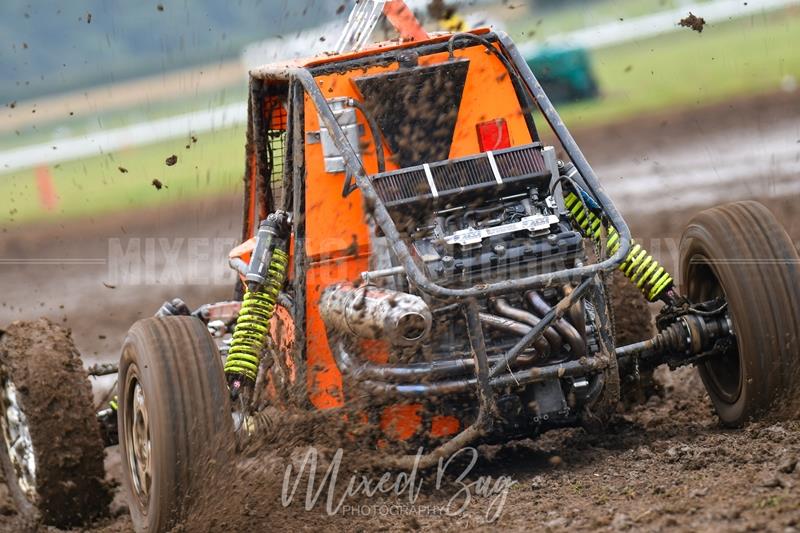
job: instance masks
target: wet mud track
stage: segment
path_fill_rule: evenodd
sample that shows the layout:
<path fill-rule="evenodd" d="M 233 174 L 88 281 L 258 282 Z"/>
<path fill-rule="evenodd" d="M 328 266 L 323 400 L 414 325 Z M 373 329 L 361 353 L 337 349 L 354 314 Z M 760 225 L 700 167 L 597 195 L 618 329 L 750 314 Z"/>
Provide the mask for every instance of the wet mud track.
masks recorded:
<path fill-rule="evenodd" d="M 694 370 L 685 368 L 677 373 L 661 375 L 666 393 L 617 416 L 610 430 L 602 435 L 591 435 L 580 429 L 561 430 L 503 446 L 485 446 L 465 483 L 506 476 L 513 481 L 495 526 L 513 530 L 631 530 L 740 531 L 765 529 L 791 532 L 800 528 L 800 422 L 758 422 L 738 431 L 721 428 Z M 754 108 L 753 101 L 686 116 L 668 117 L 659 121 L 575 133 L 602 178 L 638 238 L 675 272 L 679 235 L 694 213 L 721 200 L 759 198 L 774 211 L 796 243 L 800 242 L 800 210 L 794 161 L 800 160 L 800 110 L 789 113 L 790 103 L 778 98 L 774 104 Z M 452 474 L 439 492 L 435 488 L 435 472 L 424 477 L 423 488 L 412 506 L 405 492 L 400 497 L 357 496 L 346 502 L 352 510 L 328 515 L 323 497 L 310 511 L 303 508 L 303 483 L 290 506 L 281 505 L 281 485 L 286 466 L 301 459 L 306 448 L 301 438 L 295 449 L 270 450 L 268 446 L 242 459 L 238 467 L 242 481 L 227 494 L 210 497 L 203 512 L 183 530 L 217 530 L 238 527 L 318 530 L 323 527 L 357 530 L 421 528 L 446 531 L 482 527 L 497 507 L 496 495 L 480 498 L 475 490 L 465 512 L 451 517 L 443 510 L 460 492 Z M 164 299 L 181 294 L 193 305 L 231 296 L 230 279 L 218 270 L 206 284 L 176 276 L 167 283 L 111 281 L 108 264 L 43 263 L 38 265 L 2 265 L 3 302 L 0 306 L 0 323 L 43 315 L 68 324 L 86 361 L 113 359 L 129 325 L 138 318 L 153 313 Z M 3 258 L 108 259 L 110 239 L 120 239 L 125 247 L 131 238 L 167 239 L 167 248 L 178 252 L 157 255 L 156 271 L 173 261 L 183 269 L 224 261 L 208 248 L 189 250 L 187 238 L 235 239 L 239 236 L 240 198 L 234 197 L 198 204 L 57 227 L 9 228 L 0 237 Z M 722 164 L 717 147 L 741 139 L 759 172 L 742 174 L 724 187 L 702 184 L 697 195 L 678 169 L 699 168 L 725 176 L 732 166 Z M 35 530 L 37 526 L 20 521 L 0 484 L 0 531 Z M 93 525 L 92 531 L 127 531 L 131 527 L 117 489 L 111 518 Z M 770 166 L 769 145 L 757 144 L 773 129 L 783 132 L 775 157 L 784 163 Z M 109 448 L 106 457 L 107 477 L 112 481 L 121 475 L 116 448 Z M 340 483 L 348 480 L 358 455 L 345 449 Z M 684 154 L 688 165 L 669 169 L 674 154 Z M 653 194 L 653 183 L 662 188 L 675 184 L 668 194 Z M 662 168 L 660 176 L 647 169 L 655 157 Z M 322 462 L 329 461 L 334 449 L 325 447 Z M 752 142 L 767 155 L 759 159 Z"/>

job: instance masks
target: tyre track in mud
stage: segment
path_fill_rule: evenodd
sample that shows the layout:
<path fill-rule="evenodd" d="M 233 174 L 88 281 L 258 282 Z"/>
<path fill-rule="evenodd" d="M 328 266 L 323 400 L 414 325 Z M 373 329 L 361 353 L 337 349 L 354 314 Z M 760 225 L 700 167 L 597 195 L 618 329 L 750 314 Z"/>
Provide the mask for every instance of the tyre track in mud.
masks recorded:
<path fill-rule="evenodd" d="M 516 482 L 509 492 L 497 526 L 513 530 L 660 530 L 666 528 L 691 531 L 767 529 L 794 532 L 800 525 L 800 423 L 757 423 L 736 431 L 720 428 L 694 370 L 686 369 L 663 377 L 667 394 L 618 417 L 608 434 L 592 436 L 579 429 L 554 431 L 537 439 L 484 448 L 469 480 L 507 475 Z M 694 114 L 576 133 L 595 169 L 631 226 L 635 237 L 649 246 L 674 272 L 679 234 L 693 214 L 717 199 L 759 198 L 773 210 L 797 244 L 800 240 L 800 216 L 794 167 L 769 167 L 772 130 L 790 137 L 799 123 L 797 109 L 791 115 L 785 97 L 772 102 L 736 102 Z M 5 305 L 0 307 L 0 322 L 46 314 L 57 320 L 65 318 L 85 359 L 115 357 L 127 327 L 137 318 L 152 313 L 165 298 L 184 294 L 190 305 L 230 297 L 230 284 L 118 284 L 113 290 L 104 286 L 108 265 L 2 265 Z M 303 445 L 294 450 L 259 450 L 241 463 L 243 481 L 220 506 L 201 516 L 217 518 L 202 527 L 210 530 L 238 526 L 314 529 L 329 527 L 356 529 L 418 529 L 451 530 L 480 527 L 494 499 L 478 497 L 460 517 L 427 512 L 399 516 L 327 514 L 322 504 L 307 512 L 297 500 L 285 509 L 280 502 L 282 474 L 289 461 L 302 455 Z M 108 238 L 209 237 L 238 238 L 240 218 L 238 197 L 51 228 L 11 228 L 0 236 L 3 257 L 101 257 L 108 254 Z M 695 153 L 673 169 L 703 168 L 724 176 L 727 169 L 720 147 L 740 139 L 758 140 L 760 131 L 771 142 L 748 152 L 761 173 L 742 175 L 724 187 L 706 186 L 703 195 L 692 196 L 691 182 L 683 180 L 667 193 L 637 192 L 636 181 L 671 186 L 668 177 L 653 178 L 646 161 L 658 160 L 664 176 L 675 176 L 669 168 L 675 156 Z M 417 502 L 419 509 L 445 506 L 459 489 L 450 482 L 442 492 L 431 489 L 435 480 L 427 480 Z M 124 531 L 131 527 L 117 496 L 114 508 L 119 516 L 98 524 L 93 531 Z M 15 531 L 23 527 L 7 504 L 0 501 L 0 530 Z M 113 447 L 107 453 L 108 477 L 119 479 L 119 459 Z M 193 259 L 187 248 L 178 253 L 180 266 L 190 268 Z M 360 496 L 350 504 L 380 505 L 381 499 Z M 764 175 L 791 192 L 775 195 Z M 798 155 L 782 140 L 775 153 Z M 712 135 L 710 123 L 730 130 Z M 194 258 L 198 264 L 225 258 Z M 196 530 L 197 521 L 185 529 Z"/>

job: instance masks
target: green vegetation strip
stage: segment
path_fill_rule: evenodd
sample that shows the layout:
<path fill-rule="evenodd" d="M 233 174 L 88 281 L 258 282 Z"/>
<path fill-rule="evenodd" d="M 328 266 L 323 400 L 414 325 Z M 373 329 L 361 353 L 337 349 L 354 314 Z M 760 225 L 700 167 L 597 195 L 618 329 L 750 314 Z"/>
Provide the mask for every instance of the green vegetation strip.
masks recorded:
<path fill-rule="evenodd" d="M 715 103 L 734 97 L 778 91 L 793 78 L 800 83 L 800 10 L 787 10 L 768 15 L 708 26 L 702 34 L 687 30 L 593 52 L 594 64 L 603 94 L 600 99 L 558 107 L 569 128 L 619 121 L 632 116 L 673 109 L 682 109 Z M 241 178 L 244 162 L 244 127 L 203 134 L 188 150 L 184 147 L 190 139 L 180 139 L 84 160 L 65 163 L 50 169 L 59 203 L 53 210 L 43 209 L 35 169 L 0 175 L 0 197 L 7 199 L 0 217 L 4 226 L 35 220 L 95 215 L 157 203 L 241 190 Z M 165 165 L 165 159 L 172 154 L 178 155 L 178 163 L 170 168 Z M 152 184 L 154 178 L 168 186 L 158 191 Z M 117 170 L 121 165 L 128 173 Z"/>
<path fill-rule="evenodd" d="M 682 109 L 717 103 L 735 97 L 779 91 L 784 84 L 800 83 L 800 10 L 788 10 L 716 25 L 707 25 L 702 34 L 686 29 L 650 39 L 594 51 L 591 56 L 603 95 L 600 99 L 561 106 L 560 112 L 567 126 L 594 125 L 621 120 L 639 114 L 672 109 Z"/>
<path fill-rule="evenodd" d="M 680 7 L 687 3 L 681 0 L 596 0 L 579 4 L 578 7 L 565 7 L 548 10 L 538 10 L 534 7 L 529 8 L 529 17 L 515 17 L 508 21 L 508 32 L 517 41 L 544 39 L 553 35 L 574 31 L 600 24 L 609 23 L 653 14 Z M 705 3 L 712 0 L 697 0 L 691 3 Z"/>
<path fill-rule="evenodd" d="M 101 214 L 203 196 L 240 191 L 244 165 L 244 150 L 245 130 L 244 126 L 197 135 L 197 143 L 188 138 L 133 148 L 102 156 L 67 162 L 49 167 L 56 203 L 53 209 L 47 209 L 42 199 L 41 170 L 33 169 L 0 175 L 0 197 L 5 199 L 0 217 L 4 226 L 43 219 L 57 219 Z M 177 155 L 177 163 L 167 167 L 166 158 Z M 152 180 L 157 180 L 164 185 L 160 190 L 155 187 Z"/>

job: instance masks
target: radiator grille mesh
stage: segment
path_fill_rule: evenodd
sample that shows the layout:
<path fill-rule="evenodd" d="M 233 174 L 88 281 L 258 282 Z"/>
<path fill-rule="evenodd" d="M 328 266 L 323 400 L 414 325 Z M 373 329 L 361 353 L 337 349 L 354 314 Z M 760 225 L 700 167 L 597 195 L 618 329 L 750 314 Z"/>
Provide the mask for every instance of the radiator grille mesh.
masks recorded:
<path fill-rule="evenodd" d="M 499 185 L 494 174 L 487 153 L 482 153 L 477 155 L 434 163 L 429 166 L 439 198 L 444 198 L 462 193 Z M 372 176 L 372 183 L 379 197 L 388 207 L 406 203 L 412 200 L 424 199 L 433 197 L 423 166 L 416 166 Z M 504 185 L 527 179 L 549 177 L 550 171 L 546 167 L 539 142 L 493 152 L 496 165 Z"/>

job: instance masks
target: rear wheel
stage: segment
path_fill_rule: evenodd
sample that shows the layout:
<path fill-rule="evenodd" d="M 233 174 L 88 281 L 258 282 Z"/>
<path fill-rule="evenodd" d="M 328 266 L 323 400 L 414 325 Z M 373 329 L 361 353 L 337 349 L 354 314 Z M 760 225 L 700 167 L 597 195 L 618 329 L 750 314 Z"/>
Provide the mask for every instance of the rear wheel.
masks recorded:
<path fill-rule="evenodd" d="M 194 317 L 178 316 L 140 320 L 130 329 L 122 350 L 119 372 L 119 441 L 125 475 L 124 484 L 134 527 L 139 531 L 166 531 L 177 525 L 188 516 L 194 497 L 219 474 L 226 464 L 233 444 L 233 428 L 228 393 L 219 352 L 204 324 Z"/>
<path fill-rule="evenodd" d="M 90 384 L 80 358 L 67 331 L 45 319 L 27 322 L 13 322 L 0 339 L 0 423 L 2 434 L 0 438 L 0 460 L 9 491 L 20 514 L 30 520 L 38 520 L 60 527 L 81 525 L 106 512 L 111 498 L 104 480 L 104 448 L 94 410 Z"/>
<path fill-rule="evenodd" d="M 723 354 L 699 365 L 698 369 L 709 395 L 722 422 L 729 426 L 739 426 L 756 417 L 767 415 L 789 417 L 797 415 L 800 395 L 800 259 L 792 241 L 771 213 L 761 204 L 754 202 L 738 202 L 703 211 L 691 221 L 681 240 L 681 278 L 683 290 L 692 302 L 698 303 L 720 297 L 726 299 L 735 337 L 735 344 Z"/>

